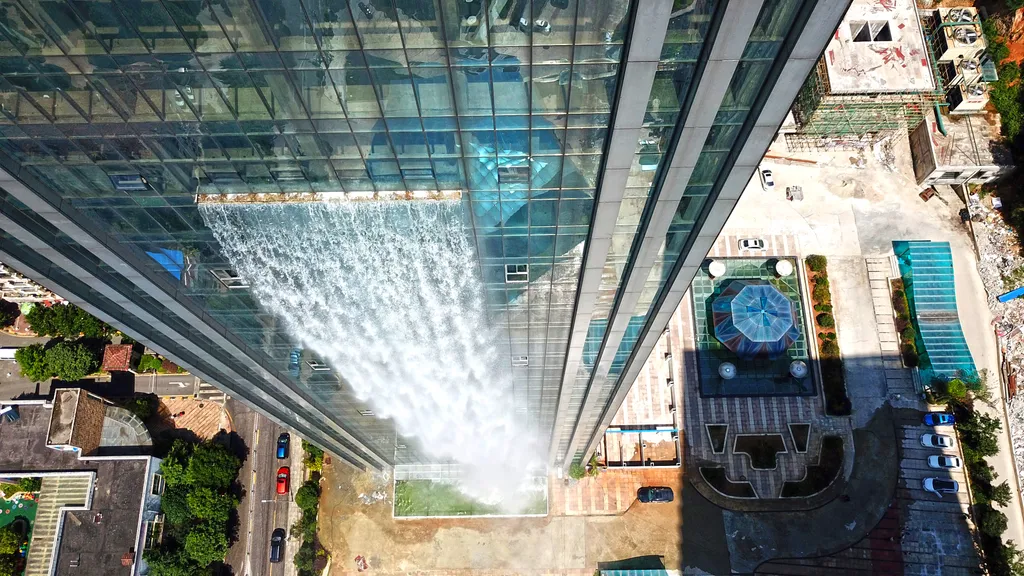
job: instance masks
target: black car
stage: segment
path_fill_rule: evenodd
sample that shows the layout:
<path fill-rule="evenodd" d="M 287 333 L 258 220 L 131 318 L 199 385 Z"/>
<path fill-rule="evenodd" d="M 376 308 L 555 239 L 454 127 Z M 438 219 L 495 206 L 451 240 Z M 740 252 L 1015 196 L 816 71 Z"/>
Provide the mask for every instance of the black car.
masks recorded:
<path fill-rule="evenodd" d="M 273 531 L 270 543 L 270 563 L 278 563 L 282 561 L 285 536 L 285 530 L 282 528 L 278 528 Z"/>
<path fill-rule="evenodd" d="M 664 502 L 673 502 L 674 496 L 672 489 L 668 487 L 642 487 L 638 489 L 637 498 L 641 503 Z"/>
<path fill-rule="evenodd" d="M 277 442 L 277 449 L 276 453 L 278 459 L 284 459 L 288 458 L 290 439 L 290 435 L 287 433 L 283 433 L 279 435 Z"/>

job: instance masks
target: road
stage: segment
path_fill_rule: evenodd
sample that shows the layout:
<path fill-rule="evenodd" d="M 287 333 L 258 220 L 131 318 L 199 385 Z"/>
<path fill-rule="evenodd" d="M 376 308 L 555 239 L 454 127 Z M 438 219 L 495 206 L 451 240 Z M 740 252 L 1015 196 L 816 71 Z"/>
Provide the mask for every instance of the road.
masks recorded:
<path fill-rule="evenodd" d="M 300 483 L 301 441 L 296 434 L 291 434 L 291 445 L 288 460 L 276 459 L 276 441 L 284 429 L 266 417 L 253 411 L 235 399 L 227 399 L 226 407 L 232 418 L 234 429 L 248 448 L 248 455 L 238 476 L 243 488 L 243 497 L 239 506 L 239 539 L 229 551 L 226 561 L 232 568 L 235 576 L 292 576 L 295 572 L 292 558 L 300 543 L 291 537 L 285 542 L 283 563 L 269 564 L 270 537 L 275 528 L 283 528 L 288 532 L 298 513 L 291 504 L 295 491 Z M 276 494 L 276 473 L 281 466 L 288 466 L 295 471 L 287 495 Z"/>

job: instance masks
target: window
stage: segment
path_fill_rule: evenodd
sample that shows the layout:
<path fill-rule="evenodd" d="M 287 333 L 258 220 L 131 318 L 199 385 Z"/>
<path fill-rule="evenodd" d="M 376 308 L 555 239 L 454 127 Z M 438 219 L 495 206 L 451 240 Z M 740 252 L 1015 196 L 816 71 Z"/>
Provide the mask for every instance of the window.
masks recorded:
<path fill-rule="evenodd" d="M 365 416 L 369 417 L 370 416 L 374 416 L 374 412 L 372 410 L 366 409 L 362 409 L 364 410 L 358 410 L 358 412 L 361 416 Z"/>
<path fill-rule="evenodd" d="M 529 264 L 507 264 L 505 267 L 505 279 L 506 283 L 525 283 L 529 281 Z"/>
<path fill-rule="evenodd" d="M 145 527 L 145 531 L 144 550 L 149 550 L 158 547 L 162 541 L 162 537 L 164 522 L 164 514 L 158 514 L 155 518 L 146 522 Z"/>
<path fill-rule="evenodd" d="M 960 178 L 961 174 L 960 172 L 943 172 L 940 177 L 940 179 L 956 179 Z"/>
<path fill-rule="evenodd" d="M 249 287 L 247 283 L 232 269 L 212 269 L 211 272 L 227 289 L 244 289 Z"/>
<path fill-rule="evenodd" d="M 892 41 L 892 35 L 889 23 L 886 19 L 885 21 L 855 21 L 850 23 L 850 29 L 854 42 L 885 42 Z"/>
<path fill-rule="evenodd" d="M 162 474 L 153 474 L 151 485 L 151 493 L 158 496 L 163 494 L 165 486 L 164 478 L 163 478 Z"/>
<path fill-rule="evenodd" d="M 524 367 L 529 366 L 529 356 L 513 356 L 512 359 L 512 367 Z"/>
<path fill-rule="evenodd" d="M 307 361 L 307 365 L 314 371 L 325 372 L 332 370 L 329 366 L 321 362 L 313 360 L 314 361 Z"/>
<path fill-rule="evenodd" d="M 500 183 L 528 183 L 530 172 L 529 166 L 523 165 L 516 165 L 514 166 L 500 166 L 497 168 L 498 178 Z"/>

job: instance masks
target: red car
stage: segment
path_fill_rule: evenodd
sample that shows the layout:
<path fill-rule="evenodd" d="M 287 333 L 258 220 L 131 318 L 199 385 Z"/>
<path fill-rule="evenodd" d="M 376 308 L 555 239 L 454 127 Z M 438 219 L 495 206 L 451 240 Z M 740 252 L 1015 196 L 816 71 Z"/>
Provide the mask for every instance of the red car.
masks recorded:
<path fill-rule="evenodd" d="M 289 484 L 290 472 L 288 467 L 280 467 L 277 473 L 277 493 L 282 495 L 289 493 Z"/>

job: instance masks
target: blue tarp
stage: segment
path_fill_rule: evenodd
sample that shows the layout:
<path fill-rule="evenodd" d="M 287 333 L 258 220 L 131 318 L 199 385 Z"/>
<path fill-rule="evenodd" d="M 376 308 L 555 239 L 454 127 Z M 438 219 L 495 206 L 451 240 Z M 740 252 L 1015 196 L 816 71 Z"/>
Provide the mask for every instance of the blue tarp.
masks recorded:
<path fill-rule="evenodd" d="M 184 268 L 184 257 L 182 252 L 178 250 L 172 250 L 159 248 L 157 252 L 145 252 L 173 276 L 180 281 L 182 271 Z"/>

